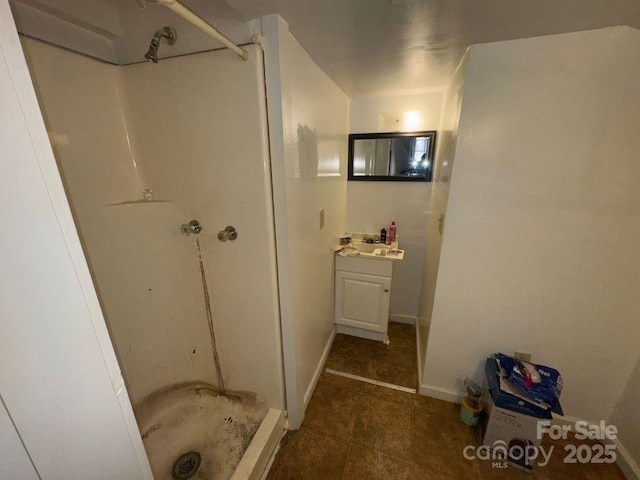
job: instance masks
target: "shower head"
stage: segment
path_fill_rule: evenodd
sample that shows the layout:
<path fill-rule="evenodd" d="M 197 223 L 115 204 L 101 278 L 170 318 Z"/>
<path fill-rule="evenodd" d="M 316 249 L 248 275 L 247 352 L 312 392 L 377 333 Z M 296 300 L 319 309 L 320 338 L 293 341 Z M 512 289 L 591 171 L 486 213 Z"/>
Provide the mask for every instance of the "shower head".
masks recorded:
<path fill-rule="evenodd" d="M 164 27 L 164 28 L 157 30 L 150 44 L 150 46 L 145 56 L 147 60 L 154 63 L 158 63 L 158 59 L 157 55 L 160 44 L 161 38 L 165 38 L 168 45 L 174 45 L 177 39 L 177 35 L 174 29 L 170 27 Z"/>
<path fill-rule="evenodd" d="M 157 55 L 157 51 L 159 46 L 159 42 L 155 41 L 155 39 L 154 39 L 151 44 L 149 48 L 149 49 L 145 55 L 145 58 L 149 61 L 154 63 L 158 63 Z"/>

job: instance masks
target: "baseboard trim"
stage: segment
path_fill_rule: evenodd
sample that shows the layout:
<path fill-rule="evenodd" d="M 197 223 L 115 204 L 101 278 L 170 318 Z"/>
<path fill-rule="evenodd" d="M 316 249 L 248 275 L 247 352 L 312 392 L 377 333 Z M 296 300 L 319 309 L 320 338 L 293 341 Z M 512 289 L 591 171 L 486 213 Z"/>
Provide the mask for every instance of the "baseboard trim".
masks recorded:
<path fill-rule="evenodd" d="M 315 370 L 311 381 L 305 393 L 304 400 L 305 412 L 316 386 L 331 348 L 336 334 L 336 330 L 335 325 L 330 336 L 324 348 L 324 350 L 320 360 Z"/>
<path fill-rule="evenodd" d="M 338 333 L 355 336 L 371 340 L 384 342 L 388 340 L 388 336 L 387 332 L 380 332 L 372 331 L 362 328 L 354 327 L 338 323 L 336 326 L 336 332 Z"/>
<path fill-rule="evenodd" d="M 418 376 L 418 380 L 419 388 L 421 384 L 422 386 L 423 374 L 422 370 L 423 366 L 423 361 L 424 361 L 421 357 L 421 352 L 422 352 L 421 348 L 420 335 L 420 325 L 417 321 L 415 325 L 416 329 L 416 340 L 417 356 Z"/>
<path fill-rule="evenodd" d="M 400 323 L 412 325 L 417 325 L 417 318 L 416 316 L 397 314 L 390 313 L 389 316 L 389 321 L 397 323 Z"/>
<path fill-rule="evenodd" d="M 617 463 L 620 468 L 625 476 L 629 480 L 640 480 L 640 468 L 635 460 L 624 446 L 619 439 L 615 439 L 614 443 L 619 454 L 617 457 Z"/>
<path fill-rule="evenodd" d="M 424 384 L 420 383 L 418 394 L 441 400 L 447 401 L 453 403 L 460 404 L 464 395 L 464 393 L 449 389 L 442 388 Z"/>

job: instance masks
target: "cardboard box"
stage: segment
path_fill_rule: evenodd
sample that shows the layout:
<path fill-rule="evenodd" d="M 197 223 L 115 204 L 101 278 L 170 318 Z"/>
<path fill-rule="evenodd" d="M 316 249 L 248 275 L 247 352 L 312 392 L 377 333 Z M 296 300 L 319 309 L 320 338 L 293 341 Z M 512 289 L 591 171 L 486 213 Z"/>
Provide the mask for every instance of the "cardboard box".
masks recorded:
<path fill-rule="evenodd" d="M 562 410 L 558 400 L 548 409 L 543 408 L 500 389 L 500 375 L 498 363 L 495 358 L 487 358 L 485 365 L 485 372 L 488 383 L 488 390 L 485 396 L 486 410 L 488 415 L 488 419 L 482 445 L 489 446 L 493 453 L 505 452 L 518 454 L 521 450 L 512 448 L 518 446 L 522 449 L 529 447 L 539 447 L 542 440 L 537 438 L 537 421 L 552 419 L 552 411 L 562 414 Z M 513 466 L 521 470 L 532 471 L 534 461 L 526 457 L 516 458 L 507 454 L 502 460 L 506 460 Z"/>
<path fill-rule="evenodd" d="M 507 460 L 514 467 L 529 471 L 534 467 L 526 455 L 519 457 L 520 450 L 512 447 L 519 446 L 523 449 L 529 446 L 539 447 L 541 440 L 537 438 L 537 423 L 540 418 L 535 417 L 496 406 L 492 398 L 488 396 L 486 408 L 488 415 L 488 420 L 484 437 L 483 444 L 489 447 L 493 453 L 508 452 L 513 455 L 500 456 L 500 460 Z"/>

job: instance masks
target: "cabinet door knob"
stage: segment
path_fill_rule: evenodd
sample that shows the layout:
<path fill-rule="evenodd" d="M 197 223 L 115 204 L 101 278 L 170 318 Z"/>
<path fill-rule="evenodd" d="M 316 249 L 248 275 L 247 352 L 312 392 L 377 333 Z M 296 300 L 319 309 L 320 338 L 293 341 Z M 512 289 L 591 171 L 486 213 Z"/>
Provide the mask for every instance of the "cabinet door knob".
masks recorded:
<path fill-rule="evenodd" d="M 383 291 L 388 292 L 389 292 L 389 289 L 386 289 Z"/>

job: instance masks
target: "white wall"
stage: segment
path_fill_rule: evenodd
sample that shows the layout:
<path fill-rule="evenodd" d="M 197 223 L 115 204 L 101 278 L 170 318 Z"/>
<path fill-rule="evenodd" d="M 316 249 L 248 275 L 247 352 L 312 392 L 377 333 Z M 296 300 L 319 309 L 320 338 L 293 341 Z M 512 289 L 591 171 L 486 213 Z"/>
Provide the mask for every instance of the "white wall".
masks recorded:
<path fill-rule="evenodd" d="M 0 354 L 0 394 L 5 408 L 0 408 L 3 425 L 7 425 L 6 410 L 31 458 L 33 468 L 22 458 L 21 464 L 12 463 L 11 478 L 33 478 L 34 468 L 41 478 L 152 478 L 127 395 L 109 339 L 66 199 L 7 2 L 1 1 L 0 8 L 0 148 L 2 152 L 0 200 L 0 219 L 7 228 L 0 238 Z M 0 452 L 2 465 L 11 464 L 16 458 L 6 458 L 16 450 L 2 448 Z M 11 443 L 14 448 L 18 446 L 14 435 Z M 3 427 L 2 442 L 8 439 Z"/>
<path fill-rule="evenodd" d="M 443 98 L 443 92 L 436 91 L 428 93 L 412 94 L 402 94 L 382 96 L 352 98 L 350 108 L 350 133 L 358 133 L 437 130 L 440 118 Z"/>
<path fill-rule="evenodd" d="M 123 107 L 118 67 L 101 62 L 25 37 L 20 37 L 40 100 L 43 105 L 43 113 L 53 147 L 61 166 L 66 187 L 74 198 L 79 198 L 74 203 L 74 212 L 85 220 L 91 220 L 91 214 L 97 207 L 142 197 L 142 183 L 130 145 Z"/>
<path fill-rule="evenodd" d="M 454 395 L 461 392 L 460 375 L 479 373 L 485 357 L 497 351 L 510 353 L 517 349 L 533 353 L 535 361 L 556 367 L 564 376 L 563 406 L 567 415 L 592 420 L 609 419 L 638 361 L 640 299 L 637 294 L 637 273 L 640 266 L 640 218 L 638 214 L 640 165 L 637 161 L 640 142 L 636 127 L 640 121 L 640 92 L 636 86 L 640 70 L 640 32 L 625 26 L 609 29 L 473 46 L 467 67 L 463 106 L 427 352 L 425 382 L 434 390 Z"/>
<path fill-rule="evenodd" d="M 37 480 L 38 476 L 36 471 L 21 440 L 3 403 L 0 400 L 0 458 L 3 463 L 3 474 L 8 478 L 18 480 Z"/>
<path fill-rule="evenodd" d="M 225 384 L 229 389 L 255 392 L 271 407 L 284 409 L 284 389 L 283 385 L 270 168 L 267 138 L 264 81 L 261 49 L 255 45 L 247 46 L 250 56 L 246 63 L 226 50 L 202 53 L 164 60 L 157 64 L 141 64 L 124 67 L 124 84 L 134 146 L 149 186 L 154 191 L 158 200 L 173 200 L 179 204 L 185 217 L 162 227 L 190 249 L 192 260 L 187 268 L 199 278 L 200 274 L 193 257 L 196 239 L 200 242 L 213 311 L 214 326 Z M 197 298 L 198 309 L 181 313 L 181 321 L 199 322 L 206 327 L 201 284 L 190 293 Z M 179 226 L 196 218 L 204 226 L 201 235 L 185 238 L 180 235 Z M 222 243 L 216 235 L 228 225 L 234 225 L 238 231 L 238 240 Z"/>
<path fill-rule="evenodd" d="M 465 72 L 469 54 L 465 54 L 461 60 L 454 74 L 447 85 L 444 93 L 442 113 L 438 129 L 438 146 L 436 154 L 432 187 L 429 201 L 426 248 L 422 265 L 419 297 L 420 301 L 417 322 L 419 353 L 418 351 L 420 376 L 424 371 L 424 365 L 437 279 L 437 275 L 443 238 L 440 225 L 440 218 L 446 218 L 449 189 L 458 135 L 458 129 L 462 105 Z M 422 386 L 424 380 L 421 376 L 419 382 Z M 423 393 L 425 388 L 421 387 L 419 392 Z"/>
<path fill-rule="evenodd" d="M 426 241 L 426 229 L 431 183 L 421 182 L 348 182 L 347 195 L 347 232 L 379 233 L 382 227 L 388 228 L 392 221 L 396 221 L 400 245 L 405 252 L 405 260 L 395 263 L 390 308 L 391 318 L 413 321 L 418 313 L 419 296 Z M 356 98 L 351 100 L 349 133 L 365 133 L 389 131 L 411 131 L 438 130 L 442 103 L 442 93 L 435 92 L 422 94 Z M 417 121 L 406 123 L 405 112 L 416 112 L 417 116 L 410 117 Z M 439 149 L 439 138 L 435 150 Z"/>
<path fill-rule="evenodd" d="M 320 371 L 321 364 L 334 332 L 334 251 L 345 228 L 347 139 L 349 111 L 349 101 L 345 94 L 318 68 L 291 35 L 285 22 L 276 15 L 262 18 L 266 41 L 265 58 L 273 175 L 278 266 L 289 420 L 293 428 L 298 428 L 304 414 L 305 402 L 309 399 Z M 320 226 L 320 210 L 324 210 L 325 226 Z"/>
<path fill-rule="evenodd" d="M 56 151 L 75 210 L 112 335 L 134 405 L 155 390 L 179 383 L 201 381 L 219 385 L 208 326 L 196 239 L 200 244 L 213 311 L 214 327 L 225 385 L 232 390 L 253 391 L 271 407 L 284 408 L 273 233 L 261 55 L 255 46 L 249 62 L 243 62 L 225 50 L 126 67 L 111 66 L 32 40 L 25 40 L 43 107 L 56 144 Z M 236 242 L 219 243 L 215 235 L 229 223 L 235 225 L 241 234 Z M 195 218 L 205 226 L 200 236 L 183 237 L 179 226 Z M 152 188 L 156 202 L 142 202 L 142 188 Z M 251 292 L 252 301 L 246 302 L 247 292 Z"/>

